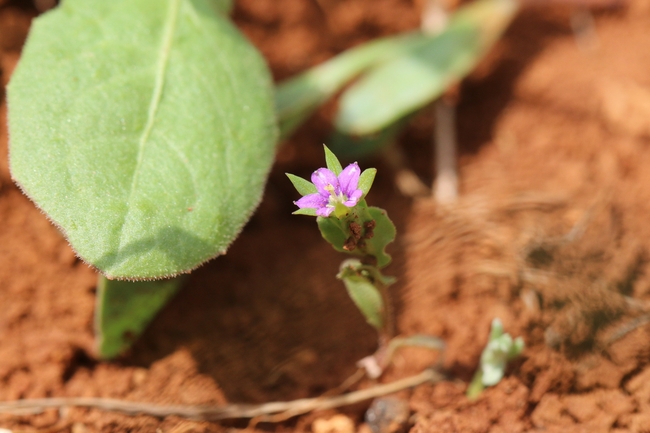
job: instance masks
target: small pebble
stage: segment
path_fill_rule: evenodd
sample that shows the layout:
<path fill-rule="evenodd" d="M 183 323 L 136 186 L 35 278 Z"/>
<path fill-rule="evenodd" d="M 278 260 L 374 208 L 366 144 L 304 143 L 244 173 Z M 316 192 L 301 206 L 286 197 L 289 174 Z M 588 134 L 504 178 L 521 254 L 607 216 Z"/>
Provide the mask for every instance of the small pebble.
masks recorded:
<path fill-rule="evenodd" d="M 353 421 L 347 416 L 339 414 L 328 419 L 320 418 L 316 419 L 312 424 L 312 429 L 313 433 L 355 433 L 355 426 Z"/>
<path fill-rule="evenodd" d="M 366 413 L 365 418 L 373 433 L 393 433 L 399 431 L 408 419 L 410 414 L 409 404 L 406 400 L 395 397 L 383 397 L 375 399 Z"/>

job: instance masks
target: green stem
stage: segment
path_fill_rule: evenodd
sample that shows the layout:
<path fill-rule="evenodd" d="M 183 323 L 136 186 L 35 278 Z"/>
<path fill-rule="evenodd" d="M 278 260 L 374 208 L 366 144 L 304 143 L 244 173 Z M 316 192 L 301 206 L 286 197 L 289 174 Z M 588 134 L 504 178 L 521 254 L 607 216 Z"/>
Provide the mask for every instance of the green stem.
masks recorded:
<path fill-rule="evenodd" d="M 383 303 L 383 329 L 380 333 L 380 343 L 381 345 L 384 339 L 386 345 L 395 335 L 394 310 L 389 292 L 388 291 L 388 286 L 377 280 L 375 284 L 381 294 Z M 377 271 L 379 273 L 378 268 Z"/>
<path fill-rule="evenodd" d="M 484 389 L 484 386 L 482 380 L 483 375 L 482 370 L 479 365 L 479 367 L 475 373 L 473 378 L 468 387 L 466 393 L 467 397 L 471 400 L 476 400 Z"/>

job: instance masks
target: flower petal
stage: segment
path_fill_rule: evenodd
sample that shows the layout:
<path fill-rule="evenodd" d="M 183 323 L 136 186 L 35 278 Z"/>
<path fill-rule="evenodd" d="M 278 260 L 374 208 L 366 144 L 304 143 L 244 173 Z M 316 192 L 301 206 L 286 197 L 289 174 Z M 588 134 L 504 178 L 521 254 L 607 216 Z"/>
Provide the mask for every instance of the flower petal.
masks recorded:
<path fill-rule="evenodd" d="M 317 193 L 313 193 L 315 194 L 310 194 L 305 196 L 294 202 L 299 208 L 309 208 L 320 209 L 325 207 L 328 203 L 328 199 Z"/>
<path fill-rule="evenodd" d="M 354 191 L 353 191 L 351 195 L 348 196 L 348 200 L 343 204 L 347 207 L 351 207 L 356 206 L 359 200 L 363 195 L 363 191 L 358 189 Z"/>
<path fill-rule="evenodd" d="M 339 184 L 338 180 L 336 176 L 333 172 L 326 168 L 320 168 L 313 173 L 311 178 L 312 182 L 316 187 L 318 191 L 322 196 L 326 197 L 330 197 L 330 192 L 326 189 L 329 185 L 333 186 L 335 190 L 337 189 Z"/>
<path fill-rule="evenodd" d="M 326 206 L 316 210 L 316 214 L 319 216 L 324 217 L 329 217 L 332 212 L 334 211 L 334 207 L 332 206 Z"/>
<path fill-rule="evenodd" d="M 340 186 L 340 190 L 346 197 L 351 197 L 352 195 L 358 187 L 359 178 L 361 173 L 361 170 L 356 162 L 351 164 L 350 164 L 339 174 L 338 179 Z"/>

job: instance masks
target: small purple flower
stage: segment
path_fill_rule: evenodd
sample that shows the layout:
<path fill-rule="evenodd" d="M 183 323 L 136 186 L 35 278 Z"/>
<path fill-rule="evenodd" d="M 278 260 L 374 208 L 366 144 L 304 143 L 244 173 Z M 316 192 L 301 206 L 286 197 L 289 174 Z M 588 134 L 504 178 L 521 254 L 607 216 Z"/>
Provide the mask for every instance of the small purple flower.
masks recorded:
<path fill-rule="evenodd" d="M 312 182 L 316 187 L 318 192 L 313 194 L 306 195 L 294 203 L 300 208 L 311 208 L 315 209 L 318 216 L 327 217 L 338 207 L 340 210 L 342 206 L 349 208 L 354 207 L 362 196 L 363 192 L 358 188 L 358 184 L 360 176 L 360 168 L 356 162 L 349 165 L 337 176 L 330 170 L 326 168 L 320 168 L 313 173 L 311 177 Z"/>

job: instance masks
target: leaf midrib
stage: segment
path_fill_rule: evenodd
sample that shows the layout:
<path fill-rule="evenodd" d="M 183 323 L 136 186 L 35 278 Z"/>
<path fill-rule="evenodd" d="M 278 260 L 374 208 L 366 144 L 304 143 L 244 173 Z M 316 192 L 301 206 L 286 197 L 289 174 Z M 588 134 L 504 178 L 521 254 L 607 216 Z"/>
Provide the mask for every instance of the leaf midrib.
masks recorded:
<path fill-rule="evenodd" d="M 171 0 L 168 12 L 165 20 L 161 46 L 158 56 L 158 63 L 155 74 L 155 83 L 149 106 L 147 121 L 139 140 L 138 145 L 138 154 L 130 188 L 126 211 L 121 225 L 118 252 L 124 247 L 125 228 L 131 208 L 130 206 L 137 188 L 139 172 L 143 162 L 146 144 L 148 143 L 151 132 L 155 123 L 156 117 L 162 96 L 166 74 L 180 7 L 182 0 Z"/>

